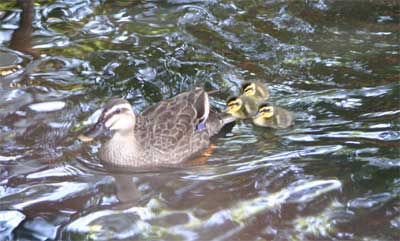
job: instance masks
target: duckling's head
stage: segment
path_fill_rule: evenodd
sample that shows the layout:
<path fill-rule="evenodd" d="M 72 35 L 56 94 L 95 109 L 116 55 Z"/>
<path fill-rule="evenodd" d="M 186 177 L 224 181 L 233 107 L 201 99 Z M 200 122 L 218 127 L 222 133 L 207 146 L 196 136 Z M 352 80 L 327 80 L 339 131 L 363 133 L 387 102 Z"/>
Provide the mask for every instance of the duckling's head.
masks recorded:
<path fill-rule="evenodd" d="M 256 84 L 253 82 L 247 82 L 243 83 L 243 84 L 241 88 L 243 94 L 249 96 L 254 96 L 256 93 Z"/>
<path fill-rule="evenodd" d="M 112 98 L 104 107 L 100 116 L 96 124 L 85 133 L 77 137 L 82 141 L 87 142 L 92 140 L 107 130 L 111 130 L 121 134 L 128 132 L 133 130 L 135 125 L 135 115 L 129 102 L 123 99 L 117 98 Z"/>
<path fill-rule="evenodd" d="M 250 81 L 248 82 L 244 82 L 241 87 L 242 94 L 248 96 L 253 97 L 257 97 L 267 99 L 269 96 L 269 92 L 267 88 L 263 83 L 254 81 Z"/>
<path fill-rule="evenodd" d="M 243 105 L 243 101 L 240 97 L 234 96 L 236 97 L 229 97 L 226 103 L 227 106 L 226 111 L 228 113 L 232 115 L 234 115 L 240 111 L 242 109 Z"/>
<path fill-rule="evenodd" d="M 263 103 L 265 104 L 261 104 L 258 109 L 257 114 L 255 117 L 255 119 L 259 119 L 259 118 L 263 119 L 267 119 L 271 118 L 274 114 L 275 109 L 274 108 L 273 106 L 267 103 Z"/>

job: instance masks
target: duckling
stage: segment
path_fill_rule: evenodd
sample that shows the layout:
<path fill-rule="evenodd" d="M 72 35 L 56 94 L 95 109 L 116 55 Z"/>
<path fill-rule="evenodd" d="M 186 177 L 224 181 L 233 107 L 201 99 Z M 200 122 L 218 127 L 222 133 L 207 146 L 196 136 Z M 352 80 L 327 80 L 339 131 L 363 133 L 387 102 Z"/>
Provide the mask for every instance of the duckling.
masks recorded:
<path fill-rule="evenodd" d="M 293 124 L 294 122 L 293 118 L 293 114 L 289 111 L 283 108 L 275 106 L 273 106 L 267 103 L 264 103 L 260 105 L 256 116 L 253 117 L 253 123 L 258 126 L 274 128 L 275 129 L 283 129 L 287 128 Z"/>
<path fill-rule="evenodd" d="M 226 112 L 230 114 L 234 117 L 238 119 L 247 119 L 252 117 L 257 113 L 258 105 L 258 100 L 248 96 L 243 95 L 241 96 L 236 96 L 228 98 L 226 105 L 227 105 Z"/>
<path fill-rule="evenodd" d="M 242 96 L 247 96 L 256 99 L 260 104 L 265 101 L 270 97 L 270 93 L 268 88 L 265 84 L 258 81 L 246 81 L 248 82 L 244 82 L 241 86 L 241 90 Z"/>
<path fill-rule="evenodd" d="M 256 81 L 251 81 L 242 83 L 241 90 L 242 94 L 238 97 L 232 97 L 228 98 L 227 103 L 227 108 L 226 112 L 230 114 L 238 119 L 247 119 L 253 117 L 257 112 L 259 105 L 269 98 L 270 94 L 268 88 L 263 83 Z"/>
<path fill-rule="evenodd" d="M 115 98 L 111 99 L 105 106 L 96 124 L 84 134 L 78 137 L 82 141 L 86 142 L 92 140 L 106 130 L 114 131 L 111 138 L 102 145 L 99 152 L 100 159 L 109 166 L 124 167 L 140 167 L 167 166 L 181 163 L 198 155 L 209 147 L 210 143 L 210 137 L 218 133 L 224 125 L 235 120 L 232 116 L 211 110 L 207 93 L 202 88 L 197 88 L 191 91 L 182 93 L 168 100 L 162 101 L 146 109 L 140 114 L 135 114 L 129 102 L 123 99 Z"/>

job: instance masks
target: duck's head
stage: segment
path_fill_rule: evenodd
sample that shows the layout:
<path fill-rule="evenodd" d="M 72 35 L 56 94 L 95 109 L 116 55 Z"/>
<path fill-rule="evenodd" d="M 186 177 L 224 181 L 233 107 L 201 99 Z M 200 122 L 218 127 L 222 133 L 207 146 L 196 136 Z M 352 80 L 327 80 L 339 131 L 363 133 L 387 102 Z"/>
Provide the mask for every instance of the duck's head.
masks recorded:
<path fill-rule="evenodd" d="M 230 97 L 227 99 L 226 106 L 227 104 L 226 112 L 232 115 L 234 115 L 240 111 L 242 109 L 243 105 L 243 101 L 240 97 L 234 96 L 235 97 Z"/>
<path fill-rule="evenodd" d="M 122 134 L 133 130 L 135 125 L 135 115 L 129 102 L 123 99 L 117 98 L 112 98 L 104 107 L 100 116 L 95 125 L 86 132 L 78 137 L 81 141 L 86 142 L 91 141 L 105 131 L 110 130 Z"/>
<path fill-rule="evenodd" d="M 253 118 L 258 119 L 267 119 L 271 118 L 274 114 L 275 108 L 271 105 L 267 103 L 264 103 L 259 106 L 256 116 Z"/>
<path fill-rule="evenodd" d="M 269 97 L 269 92 L 267 88 L 263 83 L 254 81 L 244 82 L 241 87 L 242 94 L 246 96 L 255 97 L 265 98 L 265 99 Z"/>

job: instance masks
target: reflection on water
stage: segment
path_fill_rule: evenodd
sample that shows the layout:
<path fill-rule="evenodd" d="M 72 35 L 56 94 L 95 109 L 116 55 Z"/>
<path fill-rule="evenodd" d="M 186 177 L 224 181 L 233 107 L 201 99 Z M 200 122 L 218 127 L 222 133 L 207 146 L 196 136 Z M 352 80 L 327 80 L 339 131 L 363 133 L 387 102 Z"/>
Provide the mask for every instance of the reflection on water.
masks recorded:
<path fill-rule="evenodd" d="M 125 239 L 144 240 L 398 240 L 400 231 L 399 206 L 400 183 L 399 77 L 399 6 L 397 1 L 386 0 L 366 1 L 235 1 L 99 1 L 18 1 L 0 2 L 0 127 L 0 240 L 102 240 Z M 217 146 L 207 164 L 202 165 L 142 171 L 112 172 L 103 167 L 96 156 L 101 143 L 82 144 L 75 139 L 85 122 L 95 119 L 94 113 L 111 95 L 127 98 L 138 112 L 150 104 L 197 86 L 226 90 L 211 97 L 213 106 L 223 108 L 226 97 L 237 92 L 243 80 L 258 79 L 270 85 L 273 102 L 296 113 L 296 126 L 285 130 L 271 130 L 255 127 L 249 122 L 239 122 L 213 142 Z"/>

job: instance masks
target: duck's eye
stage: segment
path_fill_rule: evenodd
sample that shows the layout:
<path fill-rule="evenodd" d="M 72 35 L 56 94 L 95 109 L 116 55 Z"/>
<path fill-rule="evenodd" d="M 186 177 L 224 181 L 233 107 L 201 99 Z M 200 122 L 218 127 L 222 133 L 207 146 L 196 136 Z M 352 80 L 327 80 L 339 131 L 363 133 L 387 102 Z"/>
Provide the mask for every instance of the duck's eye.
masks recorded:
<path fill-rule="evenodd" d="M 119 108 L 118 107 L 115 111 L 116 115 L 117 114 L 121 113 L 121 109 Z"/>

